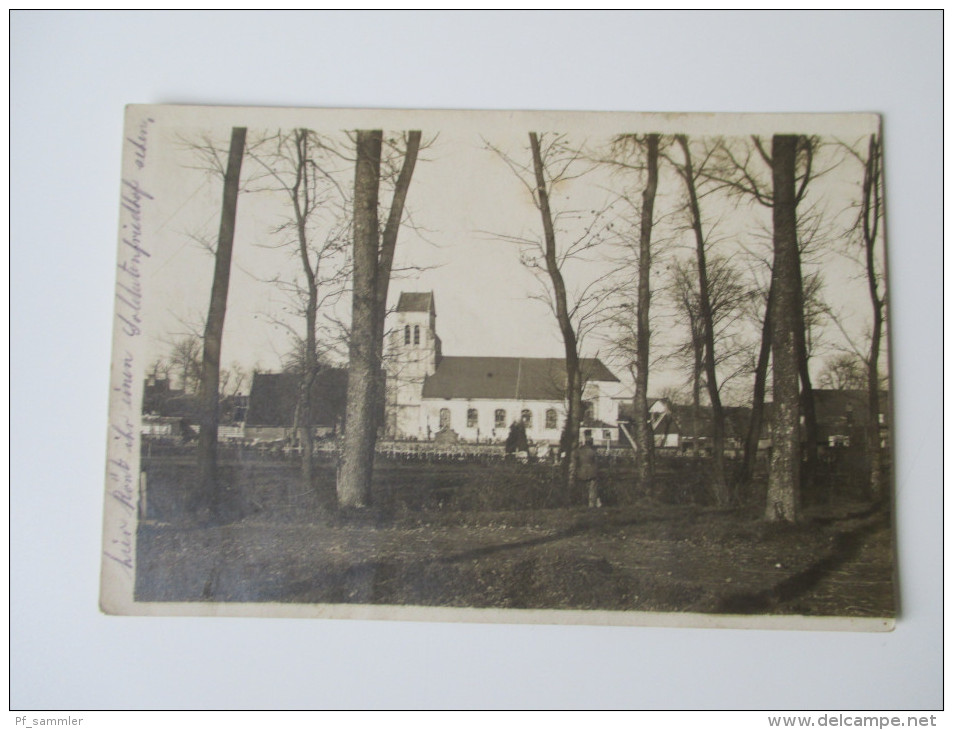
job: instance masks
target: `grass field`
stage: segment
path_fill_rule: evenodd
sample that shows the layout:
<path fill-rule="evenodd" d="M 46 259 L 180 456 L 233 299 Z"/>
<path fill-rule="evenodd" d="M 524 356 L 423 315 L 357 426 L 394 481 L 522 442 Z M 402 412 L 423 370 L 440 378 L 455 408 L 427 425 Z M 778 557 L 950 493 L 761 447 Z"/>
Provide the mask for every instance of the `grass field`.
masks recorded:
<path fill-rule="evenodd" d="M 381 464 L 375 472 L 375 507 L 367 515 L 344 517 L 324 507 L 318 494 L 335 479 L 331 465 L 319 469 L 313 489 L 304 489 L 294 464 L 263 461 L 222 466 L 236 518 L 228 524 L 203 528 L 185 510 L 187 492 L 196 475 L 189 459 L 146 459 L 149 515 L 139 528 L 136 598 L 141 601 L 263 601 L 529 608 L 567 608 L 748 614 L 755 613 L 886 617 L 895 615 L 892 530 L 888 514 L 838 494 L 809 509 L 802 525 L 773 526 L 760 522 L 757 508 L 721 510 L 709 505 L 698 465 L 678 460 L 660 466 L 659 486 L 651 496 L 633 488 L 630 468 L 622 467 L 603 473 L 604 509 L 586 510 L 584 494 L 564 494 L 554 467 L 511 463 L 460 465 Z"/>

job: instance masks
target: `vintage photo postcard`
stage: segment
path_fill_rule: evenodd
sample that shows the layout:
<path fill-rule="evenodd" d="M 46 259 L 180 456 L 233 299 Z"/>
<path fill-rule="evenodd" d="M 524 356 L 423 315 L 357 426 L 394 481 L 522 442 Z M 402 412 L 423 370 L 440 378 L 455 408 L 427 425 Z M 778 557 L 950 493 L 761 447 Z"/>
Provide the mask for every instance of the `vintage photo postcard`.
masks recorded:
<path fill-rule="evenodd" d="M 100 607 L 109 614 L 385 618 L 420 620 L 890 630 L 897 615 L 881 124 L 876 114 L 758 115 L 335 110 L 129 106 L 126 114 L 118 192 L 119 225 Z"/>

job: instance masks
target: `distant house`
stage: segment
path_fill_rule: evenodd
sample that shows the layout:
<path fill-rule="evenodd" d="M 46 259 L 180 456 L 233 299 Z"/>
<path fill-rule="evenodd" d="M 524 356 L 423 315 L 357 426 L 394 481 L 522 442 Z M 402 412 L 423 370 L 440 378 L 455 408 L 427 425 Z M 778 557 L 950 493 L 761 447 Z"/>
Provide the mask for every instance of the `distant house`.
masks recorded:
<path fill-rule="evenodd" d="M 866 443 L 866 432 L 869 423 L 868 406 L 868 392 L 863 390 L 814 389 L 814 401 L 818 432 L 817 437 L 819 446 L 833 448 L 860 446 Z M 885 447 L 888 430 L 888 392 L 880 391 L 878 421 L 881 434 L 881 445 Z"/>
<path fill-rule="evenodd" d="M 818 432 L 818 445 L 823 448 L 836 448 L 863 444 L 868 420 L 866 390 L 834 390 L 814 389 L 814 398 Z M 697 439 L 699 449 L 710 449 L 713 432 L 711 407 L 701 406 L 697 418 L 692 405 L 673 404 L 667 399 L 649 398 L 649 409 L 656 447 L 689 451 Z M 743 448 L 751 416 L 751 408 L 724 406 L 726 449 L 735 450 Z M 771 446 L 771 428 L 774 405 L 771 401 L 764 403 L 758 449 L 765 449 Z M 887 392 L 881 392 L 879 420 L 882 446 L 886 444 L 887 432 Z M 630 424 L 634 423 L 634 409 L 632 403 L 623 403 L 619 410 L 619 419 L 634 433 Z"/>
<path fill-rule="evenodd" d="M 673 409 L 673 416 L 679 432 L 680 438 L 678 446 L 683 450 L 691 449 L 697 438 L 699 449 L 711 449 L 714 435 L 713 410 L 709 407 L 700 407 L 696 417 L 694 406 L 688 405 L 675 405 Z M 745 440 L 752 409 L 745 407 L 723 406 L 725 449 L 736 450 L 741 449 Z"/>
<path fill-rule="evenodd" d="M 196 435 L 199 421 L 199 408 L 198 395 L 171 388 L 169 378 L 150 377 L 145 380 L 143 394 L 142 417 L 142 434 L 149 436 L 190 439 Z M 221 398 L 219 404 L 219 439 L 240 436 L 248 404 L 248 396 L 238 394 Z"/>
<path fill-rule="evenodd" d="M 182 391 L 172 391 L 169 378 L 148 377 L 144 382 L 143 393 L 142 414 L 162 415 L 166 408 L 166 404 L 173 393 L 182 394 Z"/>
<path fill-rule="evenodd" d="M 674 404 L 667 398 L 649 398 L 649 410 L 656 448 L 668 448 L 683 451 L 691 450 L 696 441 L 699 449 L 711 449 L 713 433 L 712 409 L 707 406 L 700 407 L 696 416 L 694 407 L 690 405 Z M 750 408 L 725 406 L 725 449 L 740 449 L 746 436 L 750 415 Z M 620 419 L 633 420 L 634 410 L 630 403 L 620 414 Z"/>
<path fill-rule="evenodd" d="M 194 394 L 187 393 L 183 390 L 171 388 L 169 378 L 146 378 L 144 385 L 142 413 L 148 415 L 197 420 L 199 412 L 198 397 Z"/>
<path fill-rule="evenodd" d="M 168 378 L 149 377 L 144 381 L 141 430 L 142 435 L 152 437 L 191 440 L 197 435 L 197 424 L 199 417 L 198 397 L 178 389 L 173 389 Z"/>
<path fill-rule="evenodd" d="M 680 441 L 680 433 L 673 414 L 673 406 L 670 400 L 663 398 L 648 398 L 649 413 L 654 441 L 655 448 L 677 448 Z M 619 404 L 618 410 L 620 425 L 629 435 L 633 440 L 635 436 L 635 408 L 632 399 L 628 400 Z"/>
<path fill-rule="evenodd" d="M 254 373 L 245 418 L 245 438 L 271 440 L 286 438 L 292 435 L 299 395 L 299 377 L 291 373 Z M 312 423 L 319 437 L 338 432 L 343 425 L 346 405 L 347 370 L 342 368 L 326 368 L 317 375 L 312 386 Z"/>
<path fill-rule="evenodd" d="M 145 413 L 142 417 L 140 433 L 144 436 L 165 439 L 190 440 L 197 435 L 197 431 L 181 418 L 160 416 Z"/>
<path fill-rule="evenodd" d="M 388 379 L 387 432 L 391 437 L 402 439 L 432 440 L 439 432 L 453 431 L 460 439 L 468 441 L 504 441 L 513 422 L 522 421 L 530 440 L 558 442 L 565 424 L 566 412 L 565 385 L 566 381 L 565 360 L 558 358 L 463 356 L 444 356 L 436 329 L 436 313 L 433 292 L 404 292 L 400 296 L 388 345 L 387 372 Z M 586 407 L 582 425 L 583 436 L 588 431 L 596 443 L 602 444 L 618 440 L 618 379 L 599 359 L 581 358 L 580 363 Z"/>

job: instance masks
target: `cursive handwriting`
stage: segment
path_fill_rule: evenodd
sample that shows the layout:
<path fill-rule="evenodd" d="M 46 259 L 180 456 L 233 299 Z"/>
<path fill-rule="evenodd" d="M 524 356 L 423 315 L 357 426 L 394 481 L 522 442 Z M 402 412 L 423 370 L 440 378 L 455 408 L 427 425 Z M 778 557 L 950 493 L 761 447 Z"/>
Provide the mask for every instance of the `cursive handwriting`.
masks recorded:
<path fill-rule="evenodd" d="M 140 269 L 143 259 L 151 256 L 143 244 L 143 222 L 144 202 L 154 200 L 153 196 L 141 188 L 137 180 L 123 179 L 122 183 L 121 206 L 128 221 L 122 224 L 122 244 L 117 269 L 117 307 L 116 314 L 126 335 L 133 337 L 141 334 L 142 285 Z"/>
<path fill-rule="evenodd" d="M 149 152 L 149 135 L 153 118 L 148 118 L 133 126 L 125 141 L 128 146 L 125 151 L 133 166 L 125 169 L 133 171 L 122 179 L 120 193 L 120 240 L 115 291 L 117 339 L 114 354 L 116 361 L 113 371 L 109 456 L 107 471 L 107 502 L 116 508 L 110 510 L 103 552 L 104 558 L 121 566 L 127 577 L 133 577 L 135 568 L 135 530 L 138 506 L 139 458 L 138 449 L 139 435 L 136 348 L 132 346 L 132 338 L 140 337 L 143 331 L 144 287 L 143 265 L 151 256 L 146 243 L 145 222 L 154 196 L 144 188 L 138 174 L 146 169 Z"/>
<path fill-rule="evenodd" d="M 109 493 L 110 497 L 120 504 L 125 511 L 131 515 L 135 512 L 134 496 L 134 476 L 133 471 L 128 461 L 121 458 L 109 460 L 109 476 L 112 488 Z"/>
<path fill-rule="evenodd" d="M 111 539 L 110 543 L 112 547 L 104 551 L 105 557 L 116 562 L 122 566 L 127 574 L 130 574 L 134 568 L 133 535 L 128 520 L 120 520 L 118 530 L 118 536 Z"/>
<path fill-rule="evenodd" d="M 113 392 L 117 393 L 122 403 L 130 409 L 133 407 L 132 396 L 134 373 L 133 369 L 134 359 L 132 353 L 127 350 L 123 358 L 120 383 L 112 388 Z"/>
<path fill-rule="evenodd" d="M 134 150 L 134 163 L 137 169 L 142 170 L 146 167 L 149 125 L 155 122 L 153 118 L 147 118 L 140 123 L 136 137 L 131 136 L 126 138 Z"/>
<path fill-rule="evenodd" d="M 120 442 L 127 452 L 132 452 L 135 445 L 135 425 L 129 420 L 128 416 L 124 416 L 124 423 L 120 425 L 112 424 L 112 430 L 114 433 L 113 439 Z"/>

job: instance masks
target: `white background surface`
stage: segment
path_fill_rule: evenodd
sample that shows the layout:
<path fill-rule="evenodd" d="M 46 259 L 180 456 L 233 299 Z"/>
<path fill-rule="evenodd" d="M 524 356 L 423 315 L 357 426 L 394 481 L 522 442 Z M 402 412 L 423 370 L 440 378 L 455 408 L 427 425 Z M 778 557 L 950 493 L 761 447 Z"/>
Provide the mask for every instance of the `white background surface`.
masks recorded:
<path fill-rule="evenodd" d="M 942 554 L 941 398 L 941 17 L 940 13 L 446 13 L 14 13 L 11 19 L 11 703 L 13 709 L 459 707 L 927 710 L 941 706 Z M 99 615 L 97 604 L 109 358 L 123 105 L 132 102 L 342 107 L 589 109 L 629 111 L 871 111 L 885 114 L 885 127 L 900 567 L 902 613 L 892 634 L 866 634 L 293 620 L 116 618 Z"/>

